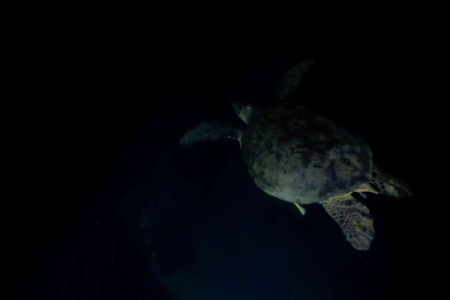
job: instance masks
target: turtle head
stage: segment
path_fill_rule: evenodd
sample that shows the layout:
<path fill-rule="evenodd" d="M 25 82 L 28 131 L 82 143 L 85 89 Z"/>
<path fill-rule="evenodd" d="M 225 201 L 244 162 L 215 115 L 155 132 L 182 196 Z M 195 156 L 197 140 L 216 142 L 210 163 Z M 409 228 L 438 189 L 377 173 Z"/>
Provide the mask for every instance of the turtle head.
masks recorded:
<path fill-rule="evenodd" d="M 233 102 L 232 104 L 231 104 L 234 109 L 236 114 L 240 119 L 246 123 L 248 123 L 255 115 L 255 107 L 251 104 Z"/>

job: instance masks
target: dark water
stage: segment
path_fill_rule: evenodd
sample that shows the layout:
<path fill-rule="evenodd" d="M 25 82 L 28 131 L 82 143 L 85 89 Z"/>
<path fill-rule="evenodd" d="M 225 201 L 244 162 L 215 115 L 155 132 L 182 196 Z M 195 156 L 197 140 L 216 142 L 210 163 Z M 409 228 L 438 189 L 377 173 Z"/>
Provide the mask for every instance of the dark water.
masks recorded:
<path fill-rule="evenodd" d="M 319 55 L 312 46 L 275 52 L 263 51 L 255 52 L 256 46 L 250 50 L 235 51 L 221 56 L 222 47 L 168 54 L 163 51 L 145 57 L 145 50 L 125 52 L 126 59 L 114 60 L 120 52 L 109 52 L 101 46 L 92 54 L 79 57 L 61 67 L 53 61 L 50 74 L 45 74 L 29 93 L 48 97 L 49 101 L 36 102 L 27 110 L 25 144 L 21 152 L 26 172 L 18 171 L 18 189 L 8 213 L 13 217 L 8 242 L 9 256 L 13 262 L 10 273 L 12 299 L 173 299 L 177 300 L 206 299 L 287 299 L 403 299 L 427 288 L 423 282 L 429 254 L 428 215 L 423 212 L 429 210 L 421 169 L 426 163 L 418 158 L 426 148 L 417 142 L 422 127 L 417 118 L 420 107 L 412 102 L 406 107 L 400 103 L 414 94 L 409 85 L 417 83 L 407 60 L 386 60 L 382 53 L 372 58 L 361 56 Z M 248 174 L 236 143 L 228 140 L 184 150 L 178 146 L 179 137 L 191 126 L 202 120 L 235 120 L 229 101 L 240 99 L 269 100 L 279 76 L 289 65 L 309 57 L 316 57 L 316 65 L 301 83 L 296 98 L 344 126 L 358 132 L 371 145 L 376 159 L 383 168 L 409 182 L 418 193 L 409 200 L 370 196 L 367 204 L 374 214 L 377 236 L 368 252 L 355 251 L 345 240 L 339 228 L 320 206 L 306 207 L 308 213 L 303 217 L 293 205 L 272 198 L 257 189 Z"/>

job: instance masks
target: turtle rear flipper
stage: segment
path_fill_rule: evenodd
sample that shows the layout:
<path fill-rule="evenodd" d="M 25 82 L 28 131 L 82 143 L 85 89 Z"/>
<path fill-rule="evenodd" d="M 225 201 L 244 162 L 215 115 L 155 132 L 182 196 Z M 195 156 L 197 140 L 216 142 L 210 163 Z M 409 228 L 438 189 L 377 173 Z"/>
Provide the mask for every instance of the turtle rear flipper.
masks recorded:
<path fill-rule="evenodd" d="M 355 248 L 359 250 L 367 250 L 370 248 L 370 244 L 375 235 L 373 224 L 373 219 L 368 208 L 350 193 L 345 194 L 332 197 L 323 202 L 322 204 L 329 215 L 338 223 L 347 239 L 352 245 Z"/>
<path fill-rule="evenodd" d="M 370 183 L 370 185 L 382 195 L 391 196 L 399 198 L 411 197 L 413 194 L 411 187 L 407 184 L 401 180 L 386 173 L 385 173 L 378 169 L 374 169 L 372 172 L 372 177 Z"/>
<path fill-rule="evenodd" d="M 200 142 L 204 142 L 221 139 L 225 139 L 227 138 L 240 140 L 243 128 L 240 124 L 225 123 L 219 122 L 202 122 L 189 130 L 181 137 L 180 142 L 180 146 L 189 146 Z"/>

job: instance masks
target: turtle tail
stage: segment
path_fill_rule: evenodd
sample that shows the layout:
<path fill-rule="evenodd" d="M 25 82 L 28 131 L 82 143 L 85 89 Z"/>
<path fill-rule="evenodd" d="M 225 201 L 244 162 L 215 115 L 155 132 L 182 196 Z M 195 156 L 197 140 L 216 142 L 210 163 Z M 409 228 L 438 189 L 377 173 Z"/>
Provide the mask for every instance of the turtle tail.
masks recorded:
<path fill-rule="evenodd" d="M 372 172 L 372 176 L 370 184 L 378 192 L 383 195 L 396 197 L 401 198 L 411 197 L 413 194 L 412 188 L 407 184 L 405 182 L 378 169 L 374 169 Z"/>

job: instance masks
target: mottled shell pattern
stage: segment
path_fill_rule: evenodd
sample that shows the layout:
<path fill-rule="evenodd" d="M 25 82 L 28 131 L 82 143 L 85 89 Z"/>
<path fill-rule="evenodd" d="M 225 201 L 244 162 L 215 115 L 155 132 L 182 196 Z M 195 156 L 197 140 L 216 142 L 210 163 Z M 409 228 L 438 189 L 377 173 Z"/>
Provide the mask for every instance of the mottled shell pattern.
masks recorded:
<path fill-rule="evenodd" d="M 361 185 L 370 181 L 372 161 L 372 154 L 370 149 L 367 145 L 358 135 L 350 133 L 330 120 L 317 114 L 312 110 L 302 105 L 288 102 L 278 102 L 260 109 L 248 122 L 247 127 L 242 136 L 241 146 L 248 169 L 258 187 L 270 195 L 286 201 L 304 204 L 321 202 L 332 196 L 347 193 L 355 190 Z"/>

